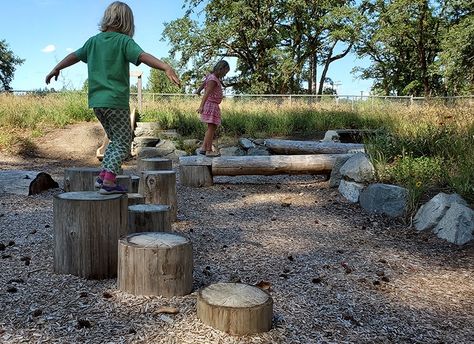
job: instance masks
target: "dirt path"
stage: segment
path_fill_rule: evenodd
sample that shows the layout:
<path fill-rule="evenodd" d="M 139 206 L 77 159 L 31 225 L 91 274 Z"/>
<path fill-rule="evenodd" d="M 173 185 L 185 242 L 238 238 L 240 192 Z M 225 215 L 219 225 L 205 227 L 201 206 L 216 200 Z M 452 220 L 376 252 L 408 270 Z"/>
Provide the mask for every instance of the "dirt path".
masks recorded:
<path fill-rule="evenodd" d="M 193 294 L 172 298 L 134 296 L 118 291 L 114 280 L 88 281 L 69 275 L 53 274 L 53 231 L 52 192 L 29 197 L 7 194 L 0 194 L 0 343 L 39 342 L 62 343 L 305 343 L 471 343 L 474 336 L 474 244 L 458 247 L 439 239 L 431 233 L 419 233 L 402 223 L 385 217 L 366 214 L 358 205 L 348 203 L 321 178 L 310 176 L 218 177 L 214 186 L 206 188 L 190 188 L 177 184 L 179 219 L 173 225 L 173 231 L 190 239 L 193 244 L 194 259 Z M 267 333 L 243 337 L 232 337 L 202 324 L 196 316 L 196 291 L 212 282 L 240 281 L 251 285 L 265 281 L 274 300 L 273 329 Z M 33 158 L 1 157 L 2 169 L 23 167 L 60 173 L 66 166 L 96 164 L 95 151 L 102 135 L 89 123 L 69 127 L 49 134 L 37 142 L 39 156 Z M 166 316 L 157 312 L 161 306 L 176 307 L 180 313 Z"/>

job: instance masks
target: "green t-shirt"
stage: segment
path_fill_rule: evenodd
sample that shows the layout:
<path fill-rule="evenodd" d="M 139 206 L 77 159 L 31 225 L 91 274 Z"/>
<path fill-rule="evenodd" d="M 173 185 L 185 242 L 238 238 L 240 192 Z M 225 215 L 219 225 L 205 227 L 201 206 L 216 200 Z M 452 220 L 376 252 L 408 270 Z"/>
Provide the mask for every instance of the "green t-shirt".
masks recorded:
<path fill-rule="evenodd" d="M 143 51 L 137 43 L 130 37 L 124 34 L 113 32 L 102 32 L 88 39 L 82 48 L 78 49 L 75 53 L 78 59 L 88 64 L 88 90 L 89 108 L 96 108 L 101 107 L 108 108 L 129 108 L 130 87 L 129 62 L 139 66 L 138 58 Z"/>

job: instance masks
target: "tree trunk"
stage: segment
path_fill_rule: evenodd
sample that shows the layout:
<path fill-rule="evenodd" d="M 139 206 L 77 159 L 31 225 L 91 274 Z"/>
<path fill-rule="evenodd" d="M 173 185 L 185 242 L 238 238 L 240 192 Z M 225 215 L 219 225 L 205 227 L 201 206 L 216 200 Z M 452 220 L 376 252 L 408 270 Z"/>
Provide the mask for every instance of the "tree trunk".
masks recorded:
<path fill-rule="evenodd" d="M 299 141 L 275 139 L 267 139 L 265 142 L 265 146 L 271 151 L 276 154 L 345 154 L 352 150 L 364 150 L 364 144 L 350 143 L 330 142 L 308 141 Z"/>
<path fill-rule="evenodd" d="M 329 174 L 331 171 L 338 155 L 320 154 L 322 155 L 294 155 L 254 156 L 232 157 L 221 157 L 213 159 L 212 168 L 212 176 L 224 175 L 226 176 L 249 175 L 268 175 L 291 174 Z"/>
<path fill-rule="evenodd" d="M 151 232 L 149 233 L 139 233 L 131 234 L 119 241 L 118 248 L 118 274 L 117 283 L 120 290 L 136 295 L 149 295 L 170 297 L 187 295 L 191 292 L 193 280 L 193 265 L 192 246 L 189 240 L 181 236 L 169 233 Z"/>
<path fill-rule="evenodd" d="M 119 238 L 127 233 L 127 220 L 128 216 L 127 207 L 127 198 L 126 194 L 102 195 L 93 191 L 87 192 L 69 192 L 56 195 L 53 200 L 54 235 L 54 272 L 61 274 L 70 274 L 89 279 L 103 279 L 116 277 L 117 272 L 117 243 Z"/>
<path fill-rule="evenodd" d="M 171 220 L 176 222 L 177 216 L 177 208 L 176 185 L 176 171 L 144 171 L 140 180 L 139 189 L 139 193 L 143 195 L 146 203 L 168 205 L 171 207 Z"/>
<path fill-rule="evenodd" d="M 128 233 L 149 232 L 171 232 L 170 206 L 166 205 L 148 204 L 140 204 L 136 205 L 128 206 Z"/>
<path fill-rule="evenodd" d="M 101 168 L 94 168 L 82 167 L 78 168 L 72 167 L 74 168 L 66 168 L 64 172 L 64 192 L 87 191 L 94 191 L 95 189 L 94 184 L 96 179 L 101 171 Z"/>
<path fill-rule="evenodd" d="M 204 323 L 216 329 L 223 331 L 232 335 L 248 335 L 268 331 L 272 328 L 273 300 L 269 294 L 257 287 L 239 283 L 215 283 L 199 291 L 197 299 L 197 317 Z"/>

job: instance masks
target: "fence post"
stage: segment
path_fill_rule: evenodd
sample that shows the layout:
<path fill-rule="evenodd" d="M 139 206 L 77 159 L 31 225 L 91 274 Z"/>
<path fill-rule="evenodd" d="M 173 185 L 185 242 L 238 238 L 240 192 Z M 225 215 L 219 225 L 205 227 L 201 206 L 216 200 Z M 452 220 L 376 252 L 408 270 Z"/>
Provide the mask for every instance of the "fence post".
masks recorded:
<path fill-rule="evenodd" d="M 413 95 L 411 95 L 410 98 L 410 107 L 412 107 L 413 103 Z"/>

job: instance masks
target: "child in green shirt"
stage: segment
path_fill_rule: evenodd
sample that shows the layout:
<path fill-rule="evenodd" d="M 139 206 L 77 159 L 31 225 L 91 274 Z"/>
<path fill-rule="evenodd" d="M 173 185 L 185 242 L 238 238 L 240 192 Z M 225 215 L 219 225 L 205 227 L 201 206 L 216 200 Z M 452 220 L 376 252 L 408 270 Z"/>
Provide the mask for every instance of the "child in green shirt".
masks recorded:
<path fill-rule="evenodd" d="M 105 152 L 102 162 L 102 170 L 96 181 L 96 186 L 101 194 L 126 193 L 126 189 L 116 183 L 116 176 L 119 172 L 123 162 L 129 155 L 132 137 L 129 105 L 130 89 L 129 62 L 137 66 L 142 63 L 165 72 L 170 81 L 179 86 L 180 81 L 175 72 L 168 64 L 143 51 L 133 39 L 134 31 L 134 23 L 133 12 L 127 4 L 119 1 L 115 1 L 107 7 L 100 25 L 100 33 L 88 39 L 82 48 L 70 54 L 60 61 L 46 77 L 46 84 L 49 84 L 53 76 L 56 81 L 61 70 L 82 61 L 88 64 L 88 97 L 89 107 L 93 109 L 96 116 L 101 123 L 110 141 Z"/>

